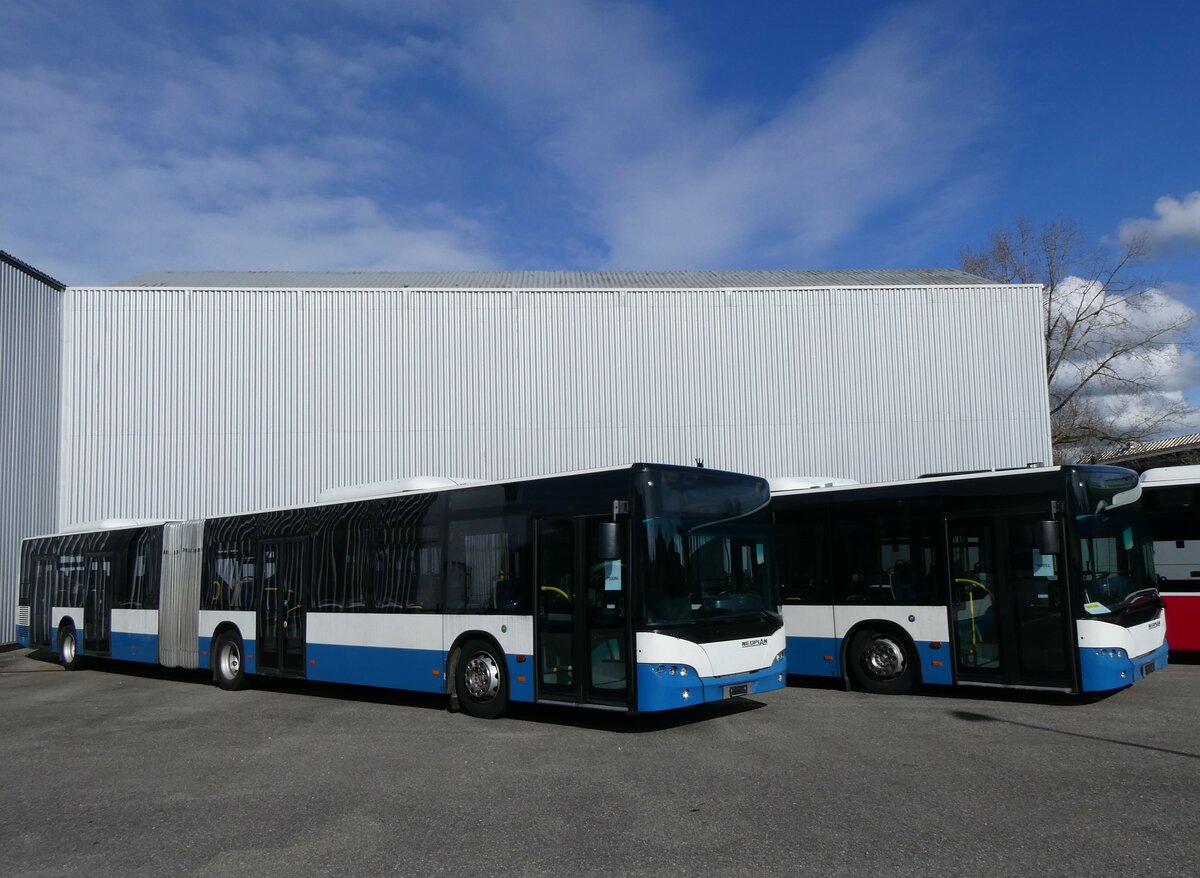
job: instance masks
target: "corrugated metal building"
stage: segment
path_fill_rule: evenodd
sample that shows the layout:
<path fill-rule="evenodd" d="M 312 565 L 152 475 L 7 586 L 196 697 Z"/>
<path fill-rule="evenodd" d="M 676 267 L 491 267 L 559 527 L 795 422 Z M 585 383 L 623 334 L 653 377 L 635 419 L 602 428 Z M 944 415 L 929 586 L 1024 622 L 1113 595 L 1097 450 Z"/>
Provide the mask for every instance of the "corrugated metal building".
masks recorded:
<path fill-rule="evenodd" d="M 3 424 L 0 433 L 0 459 L 4 464 L 0 482 L 0 608 L 0 644 L 14 643 L 20 541 L 27 535 L 52 531 L 57 525 L 60 318 L 63 284 L 0 250 L 0 357 L 3 363 L 0 391 L 3 396 Z"/>
<path fill-rule="evenodd" d="M 306 503 L 327 487 L 433 474 L 492 479 L 640 461 L 694 463 L 771 475 L 806 473 L 874 480 L 1051 460 L 1039 288 L 996 285 L 954 270 L 915 271 L 311 273 L 167 272 L 145 275 L 112 287 L 66 289 L 62 296 L 61 422 L 56 444 L 49 423 L 39 453 L 59 460 L 57 525 L 107 518 L 176 518 Z M 48 364 L 28 398 L 45 400 L 55 372 Z M 10 534 L 47 529 L 4 523 Z"/>

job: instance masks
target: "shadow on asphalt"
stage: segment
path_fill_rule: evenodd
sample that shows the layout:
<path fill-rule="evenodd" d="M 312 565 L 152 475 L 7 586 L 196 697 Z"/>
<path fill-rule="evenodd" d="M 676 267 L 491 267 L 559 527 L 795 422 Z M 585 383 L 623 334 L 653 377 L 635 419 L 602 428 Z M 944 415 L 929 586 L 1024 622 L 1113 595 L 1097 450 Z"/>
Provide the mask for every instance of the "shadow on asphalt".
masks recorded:
<path fill-rule="evenodd" d="M 1074 706 L 1091 704 L 1108 699 L 1124 690 L 1116 690 L 1104 693 L 1074 694 L 1064 692 L 1029 689 L 1007 689 L 965 685 L 959 686 L 944 686 L 918 685 L 912 692 L 899 696 L 885 695 L 870 696 L 883 699 L 894 698 L 942 699 Z M 816 677 L 788 676 L 788 687 L 819 690 L 847 691 L 845 684 L 839 679 Z"/>
<path fill-rule="evenodd" d="M 997 717 L 972 711 L 954 710 L 947 712 L 951 717 L 969 723 L 989 723 L 993 722 L 1075 738 L 1173 755 L 1200 761 L 1200 753 L 1194 753 L 1101 736 L 1063 730 L 1045 726 Z"/>
<path fill-rule="evenodd" d="M 570 707 L 565 705 L 511 703 L 503 721 L 539 723 L 624 733 L 645 733 L 665 730 L 749 712 L 764 707 L 764 703 L 750 699 L 736 699 L 686 708 L 682 710 L 631 716 L 623 712 Z M 314 698 L 388 705 L 446 712 L 449 708 L 447 695 L 256 675 L 248 679 L 247 689 Z M 215 686 L 211 671 L 182 669 L 92 657 L 86 660 L 83 669 L 118 676 Z M 43 649 L 30 652 L 25 658 L 40 664 L 58 665 L 56 652 Z M 5 673 L 22 673 L 8 668 Z M 41 667 L 30 670 L 45 671 Z"/>

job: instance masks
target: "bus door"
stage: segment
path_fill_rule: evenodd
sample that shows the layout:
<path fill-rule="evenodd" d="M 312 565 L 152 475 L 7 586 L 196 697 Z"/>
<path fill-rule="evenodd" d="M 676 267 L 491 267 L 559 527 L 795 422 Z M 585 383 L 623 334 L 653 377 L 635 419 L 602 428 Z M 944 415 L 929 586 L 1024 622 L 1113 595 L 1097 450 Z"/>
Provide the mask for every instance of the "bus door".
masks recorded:
<path fill-rule="evenodd" d="M 1040 552 L 1037 537 L 1043 516 L 1027 513 L 948 519 L 947 532 L 951 595 L 950 614 L 958 680 L 981 683 L 1069 688 L 1073 686 L 1066 576 L 1061 575 L 1061 557 Z"/>
<path fill-rule="evenodd" d="M 111 553 L 94 553 L 85 555 L 84 634 L 84 645 L 87 652 L 94 654 L 108 652 L 110 647 L 111 597 L 113 557 Z"/>
<path fill-rule="evenodd" d="M 57 569 L 57 556 L 35 556 L 32 561 L 33 566 L 30 599 L 30 644 L 36 646 L 50 644 L 52 635 L 50 617 L 54 594 Z"/>
<path fill-rule="evenodd" d="M 258 545 L 256 581 L 259 585 L 259 599 L 257 619 L 257 668 L 260 672 L 302 677 L 305 673 L 305 622 L 308 570 L 308 542 L 303 538 L 262 540 Z"/>
<path fill-rule="evenodd" d="M 629 592 L 627 549 L 615 551 L 605 542 L 606 517 L 542 520 L 538 522 L 535 574 L 536 588 L 536 693 L 538 699 L 571 703 L 628 707 L 630 695 L 629 679 L 632 666 L 631 632 L 628 622 Z"/>

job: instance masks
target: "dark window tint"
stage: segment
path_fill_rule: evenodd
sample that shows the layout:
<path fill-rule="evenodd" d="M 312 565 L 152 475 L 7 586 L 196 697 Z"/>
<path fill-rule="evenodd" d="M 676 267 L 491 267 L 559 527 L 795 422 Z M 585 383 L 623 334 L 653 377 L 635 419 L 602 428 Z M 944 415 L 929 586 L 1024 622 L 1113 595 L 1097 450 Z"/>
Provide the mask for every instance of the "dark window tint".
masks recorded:
<path fill-rule="evenodd" d="M 377 533 L 372 509 L 365 503 L 327 507 L 318 511 L 315 536 L 316 552 L 315 587 L 311 609 L 318 612 L 347 611 L 353 612 L 366 610 L 375 572 L 373 568 Z"/>
<path fill-rule="evenodd" d="M 784 604 L 827 604 L 831 601 L 825 560 L 826 540 L 823 511 L 798 517 L 781 517 L 776 523 L 776 555 Z"/>
<path fill-rule="evenodd" d="M 836 510 L 833 528 L 833 587 L 835 601 L 842 603 L 883 604 L 923 604 L 941 602 L 945 575 L 937 569 L 937 518 L 915 514 L 895 514 L 885 509 L 866 507 L 854 511 L 853 518 L 844 510 Z"/>

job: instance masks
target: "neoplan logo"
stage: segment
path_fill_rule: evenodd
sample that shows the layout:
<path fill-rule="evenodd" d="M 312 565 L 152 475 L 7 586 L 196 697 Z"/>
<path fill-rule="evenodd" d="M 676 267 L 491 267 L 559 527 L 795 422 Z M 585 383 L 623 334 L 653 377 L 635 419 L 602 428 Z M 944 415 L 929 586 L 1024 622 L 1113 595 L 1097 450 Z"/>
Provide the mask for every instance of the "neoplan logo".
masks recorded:
<path fill-rule="evenodd" d="M 744 641 L 740 644 L 742 648 L 746 648 L 766 646 L 768 642 L 768 638 L 760 638 Z"/>

